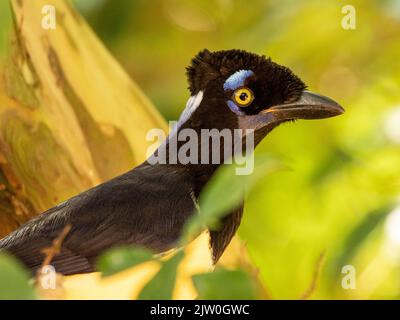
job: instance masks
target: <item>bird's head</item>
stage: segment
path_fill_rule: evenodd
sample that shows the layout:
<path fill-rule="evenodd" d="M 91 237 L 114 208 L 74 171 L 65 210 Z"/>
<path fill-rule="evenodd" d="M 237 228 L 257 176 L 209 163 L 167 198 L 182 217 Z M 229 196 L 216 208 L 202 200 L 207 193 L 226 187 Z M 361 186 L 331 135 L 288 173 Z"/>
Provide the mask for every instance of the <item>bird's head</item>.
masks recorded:
<path fill-rule="evenodd" d="M 187 71 L 189 86 L 192 96 L 188 103 L 187 109 L 181 117 L 182 122 L 186 123 L 185 127 L 198 128 L 237 129 L 254 129 L 258 143 L 272 128 L 283 122 L 298 119 L 318 119 L 336 116 L 344 112 L 343 108 L 331 99 L 306 91 L 306 85 L 289 69 L 273 62 L 265 57 L 239 50 L 231 50 L 212 52 L 204 50 L 194 57 Z"/>

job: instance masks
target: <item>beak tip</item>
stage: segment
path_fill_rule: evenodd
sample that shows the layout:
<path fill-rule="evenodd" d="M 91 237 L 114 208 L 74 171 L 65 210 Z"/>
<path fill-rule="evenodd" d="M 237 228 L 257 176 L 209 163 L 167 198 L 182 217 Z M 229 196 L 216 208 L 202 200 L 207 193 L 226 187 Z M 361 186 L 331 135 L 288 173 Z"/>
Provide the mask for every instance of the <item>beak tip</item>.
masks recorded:
<path fill-rule="evenodd" d="M 326 111 L 325 117 L 332 117 L 341 115 L 345 113 L 345 109 L 335 101 L 330 98 L 307 91 L 304 91 L 303 96 L 304 94 L 304 99 L 305 101 L 310 103 L 309 105 L 317 108 L 319 107 Z"/>
<path fill-rule="evenodd" d="M 335 116 L 337 116 L 341 115 L 345 113 L 345 110 L 341 105 L 337 104 L 331 108 L 334 110 Z"/>

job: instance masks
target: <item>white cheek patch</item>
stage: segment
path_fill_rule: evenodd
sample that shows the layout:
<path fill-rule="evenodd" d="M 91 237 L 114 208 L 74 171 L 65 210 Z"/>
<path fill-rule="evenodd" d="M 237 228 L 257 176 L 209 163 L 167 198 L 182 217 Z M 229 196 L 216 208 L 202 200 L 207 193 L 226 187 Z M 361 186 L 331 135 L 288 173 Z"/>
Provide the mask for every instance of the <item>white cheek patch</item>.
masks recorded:
<path fill-rule="evenodd" d="M 203 97 L 203 91 L 199 91 L 196 95 L 190 97 L 187 102 L 186 106 L 181 115 L 175 126 L 171 130 L 168 136 L 164 141 L 158 148 L 158 156 L 156 157 L 154 153 L 148 158 L 149 163 L 156 163 L 160 160 L 157 158 L 165 156 L 166 149 L 166 145 L 172 141 L 176 140 L 177 132 L 180 127 L 186 122 L 199 106 L 201 104 Z"/>
<path fill-rule="evenodd" d="M 177 124 L 171 132 L 171 133 L 175 133 L 190 117 L 197 109 L 201 103 L 203 98 L 203 91 L 199 91 L 196 95 L 190 97 L 187 102 L 186 106 L 181 115 L 177 123 Z"/>

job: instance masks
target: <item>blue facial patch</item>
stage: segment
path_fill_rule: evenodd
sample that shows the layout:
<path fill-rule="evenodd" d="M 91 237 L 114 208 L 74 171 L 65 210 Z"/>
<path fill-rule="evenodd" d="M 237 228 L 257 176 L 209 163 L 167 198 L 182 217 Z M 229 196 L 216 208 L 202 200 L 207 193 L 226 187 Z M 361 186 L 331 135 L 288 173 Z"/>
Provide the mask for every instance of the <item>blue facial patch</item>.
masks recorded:
<path fill-rule="evenodd" d="M 223 87 L 225 91 L 230 90 L 235 90 L 240 87 L 244 85 L 246 79 L 251 76 L 254 75 L 253 71 L 249 70 L 239 70 L 230 76 L 225 82 L 223 86 Z"/>
<path fill-rule="evenodd" d="M 244 115 L 246 113 L 238 107 L 233 101 L 229 100 L 230 101 L 227 101 L 228 106 L 231 110 L 232 111 L 236 114 L 240 115 Z"/>

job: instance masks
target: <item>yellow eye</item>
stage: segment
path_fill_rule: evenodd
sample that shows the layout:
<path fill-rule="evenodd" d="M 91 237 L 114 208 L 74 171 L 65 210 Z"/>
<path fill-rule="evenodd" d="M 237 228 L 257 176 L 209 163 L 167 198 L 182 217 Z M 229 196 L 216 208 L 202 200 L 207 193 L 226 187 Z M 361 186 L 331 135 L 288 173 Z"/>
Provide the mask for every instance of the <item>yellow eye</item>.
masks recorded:
<path fill-rule="evenodd" d="M 233 98 L 235 102 L 236 103 L 241 107 L 245 107 L 249 106 L 254 99 L 254 95 L 252 91 L 249 88 L 243 87 L 234 91 Z"/>

